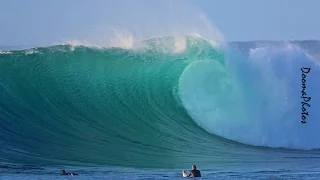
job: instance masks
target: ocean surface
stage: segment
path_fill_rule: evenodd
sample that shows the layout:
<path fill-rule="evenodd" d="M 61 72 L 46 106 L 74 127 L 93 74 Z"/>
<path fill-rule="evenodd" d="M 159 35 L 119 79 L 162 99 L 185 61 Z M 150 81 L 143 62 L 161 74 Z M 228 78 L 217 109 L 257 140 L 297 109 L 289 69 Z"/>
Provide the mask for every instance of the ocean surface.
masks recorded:
<path fill-rule="evenodd" d="M 202 37 L 189 35 L 180 37 L 172 36 L 160 37 L 144 40 L 130 47 L 99 47 L 72 44 L 41 47 L 1 47 L 0 56 L 0 179 L 185 179 L 180 175 L 183 169 L 190 170 L 192 164 L 196 164 L 205 179 L 320 179 L 320 110 L 320 90 L 319 79 L 320 41 L 275 41 L 231 42 L 219 46 Z M 59 175 L 61 169 L 78 173 L 77 177 L 67 177 Z"/>

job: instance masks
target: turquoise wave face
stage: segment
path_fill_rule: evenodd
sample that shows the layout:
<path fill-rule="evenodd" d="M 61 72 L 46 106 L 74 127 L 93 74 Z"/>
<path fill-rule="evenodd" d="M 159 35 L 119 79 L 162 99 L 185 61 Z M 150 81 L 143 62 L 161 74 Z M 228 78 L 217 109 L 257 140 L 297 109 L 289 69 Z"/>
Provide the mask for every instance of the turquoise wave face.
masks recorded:
<path fill-rule="evenodd" d="M 29 164 L 102 165 L 172 168 L 193 163 L 218 167 L 243 162 L 254 165 L 261 164 L 267 160 L 277 162 L 279 156 L 285 154 L 282 150 L 273 150 L 248 146 L 243 144 L 261 145 L 259 137 L 253 137 L 265 132 L 259 130 L 259 121 L 251 122 L 258 116 L 250 116 L 249 107 L 265 108 L 270 111 L 269 106 L 260 106 L 260 94 L 254 88 L 251 75 L 259 70 L 242 71 L 245 64 L 237 62 L 230 66 L 230 60 L 233 56 L 213 47 L 204 39 L 186 36 L 182 43 L 177 43 L 173 37 L 146 40 L 138 49 L 105 48 L 103 49 L 63 45 L 2 53 L 0 55 L 0 98 L 1 141 L 0 153 L 3 161 L 8 162 Z M 256 128 L 259 132 L 248 130 L 248 128 Z M 266 151 L 272 156 L 265 158 Z M 243 145 L 229 140 L 240 141 Z M 250 96 L 256 97 L 250 101 Z"/>
<path fill-rule="evenodd" d="M 220 57 L 216 49 L 203 49 L 207 51 L 199 54 L 194 53 L 196 46 L 190 48 L 189 54 L 169 53 L 174 48 L 168 43 L 167 50 L 159 49 L 155 43 L 165 42 L 171 42 L 170 38 L 146 41 L 147 48 L 134 51 L 116 48 L 104 49 L 91 48 L 80 46 L 57 46 L 21 51 L 13 51 L 7 54 L 1 54 L 1 67 L 6 67 L 0 72 L 1 82 L 1 105 L 0 110 L 2 141 L 1 153 L 5 154 L 5 158 L 19 162 L 31 163 L 35 161 L 53 163 L 84 164 L 104 164 L 126 166 L 172 166 L 178 162 L 186 162 L 185 156 L 195 153 L 202 157 L 209 154 L 205 147 L 212 146 L 211 136 L 196 125 L 188 115 L 180 102 L 178 88 L 179 77 L 184 69 L 190 62 L 197 61 L 208 57 L 207 53 L 213 57 Z"/>

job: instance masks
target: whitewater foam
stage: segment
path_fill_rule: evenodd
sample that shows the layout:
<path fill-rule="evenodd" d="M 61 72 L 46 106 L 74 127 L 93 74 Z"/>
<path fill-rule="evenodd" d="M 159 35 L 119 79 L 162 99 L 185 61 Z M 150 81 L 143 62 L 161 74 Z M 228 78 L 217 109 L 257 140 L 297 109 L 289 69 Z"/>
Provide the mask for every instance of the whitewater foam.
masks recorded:
<path fill-rule="evenodd" d="M 223 66 L 213 59 L 190 64 L 185 70 L 180 79 L 179 87 L 182 100 L 191 117 L 202 127 L 211 133 L 239 142 L 256 146 L 279 147 L 303 149 L 307 149 L 320 148 L 318 129 L 320 127 L 320 123 L 317 119 L 319 113 L 316 109 L 319 107 L 320 97 L 317 93 L 320 89 L 317 78 L 320 74 L 319 66 L 303 51 L 298 47 L 291 45 L 286 45 L 281 48 L 267 47 L 252 48 L 249 52 L 249 57 L 245 58 L 240 56 L 234 52 L 228 56 L 230 64 Z M 300 108 L 301 74 L 300 67 L 311 67 L 312 71 L 309 75 L 308 84 L 308 91 L 313 99 L 308 124 L 302 125 L 300 121 Z"/>
<path fill-rule="evenodd" d="M 0 54 L 12 54 L 12 52 L 8 51 L 0 51 Z"/>

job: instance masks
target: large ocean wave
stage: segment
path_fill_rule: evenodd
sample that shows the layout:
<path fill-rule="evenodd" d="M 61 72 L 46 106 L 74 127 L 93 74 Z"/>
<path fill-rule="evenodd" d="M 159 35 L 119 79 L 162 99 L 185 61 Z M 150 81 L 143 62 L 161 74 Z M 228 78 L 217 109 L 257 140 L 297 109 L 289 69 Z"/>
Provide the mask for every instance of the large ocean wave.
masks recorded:
<path fill-rule="evenodd" d="M 1 142 L 0 153 L 3 161 L 30 164 L 109 165 L 143 167 L 178 167 L 182 164 L 195 163 L 215 163 L 221 165 L 225 163 L 238 163 L 242 161 L 254 163 L 262 163 L 266 160 L 276 162 L 280 154 L 292 157 L 301 151 L 289 149 L 307 150 L 320 148 L 318 128 L 320 124 L 317 120 L 319 103 L 319 87 L 317 79 L 320 73 L 318 65 L 314 58 L 297 45 L 286 43 L 277 46 L 269 45 L 251 47 L 246 53 L 235 46 L 218 46 L 199 36 L 172 36 L 151 39 L 141 42 L 137 46 L 98 48 L 79 45 L 61 45 L 0 52 L 0 122 Z M 306 109 L 309 114 L 305 124 L 301 124 L 302 80 L 301 68 L 312 68 L 306 75 L 306 92 L 308 97 L 312 97 L 310 104 Z"/>

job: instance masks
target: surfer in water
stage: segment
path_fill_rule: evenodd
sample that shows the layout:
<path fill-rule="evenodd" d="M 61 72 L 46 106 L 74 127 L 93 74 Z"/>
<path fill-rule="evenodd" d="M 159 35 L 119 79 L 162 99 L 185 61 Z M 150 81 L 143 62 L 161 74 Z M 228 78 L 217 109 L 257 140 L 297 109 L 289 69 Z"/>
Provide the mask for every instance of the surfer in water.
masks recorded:
<path fill-rule="evenodd" d="M 188 175 L 187 177 L 201 177 L 201 175 L 200 171 L 196 169 L 196 165 L 192 165 L 192 169 Z"/>
<path fill-rule="evenodd" d="M 66 173 L 65 170 L 61 170 L 61 173 L 59 174 L 64 175 L 71 175 L 72 176 L 77 175 L 79 174 L 73 173 Z"/>

